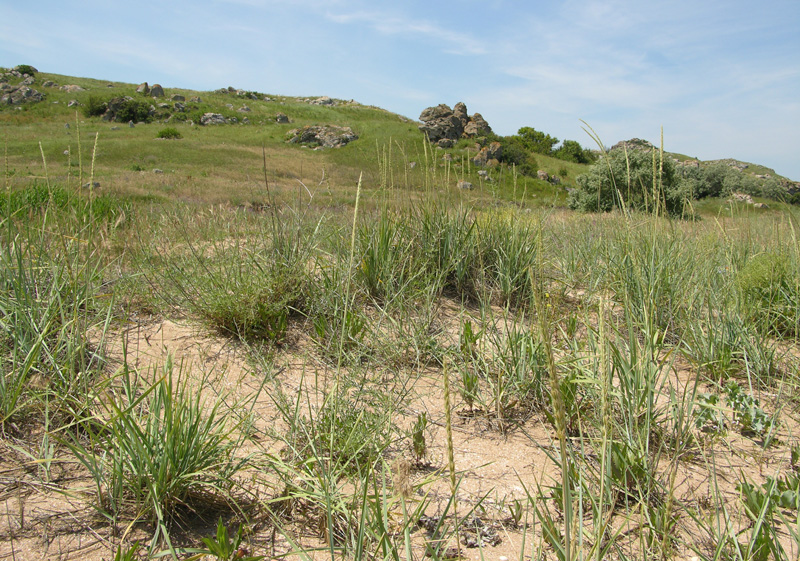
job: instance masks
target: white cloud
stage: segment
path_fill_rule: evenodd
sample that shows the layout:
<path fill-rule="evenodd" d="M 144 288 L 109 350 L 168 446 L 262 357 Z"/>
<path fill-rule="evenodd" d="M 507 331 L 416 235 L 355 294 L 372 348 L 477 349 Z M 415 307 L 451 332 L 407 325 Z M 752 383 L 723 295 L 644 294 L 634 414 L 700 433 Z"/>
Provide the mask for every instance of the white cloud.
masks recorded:
<path fill-rule="evenodd" d="M 408 36 L 422 36 L 430 40 L 443 44 L 443 51 L 449 54 L 466 55 L 482 55 L 488 52 L 484 44 L 468 34 L 448 29 L 428 21 L 390 15 L 386 13 L 360 11 L 347 13 L 328 13 L 327 18 L 335 23 L 344 24 L 363 23 L 382 34 Z"/>

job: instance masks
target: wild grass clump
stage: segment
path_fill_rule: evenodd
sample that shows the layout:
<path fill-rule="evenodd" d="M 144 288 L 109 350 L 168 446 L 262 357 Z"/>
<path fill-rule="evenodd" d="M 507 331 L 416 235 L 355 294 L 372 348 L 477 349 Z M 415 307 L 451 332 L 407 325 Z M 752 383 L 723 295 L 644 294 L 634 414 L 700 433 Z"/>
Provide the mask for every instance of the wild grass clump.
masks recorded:
<path fill-rule="evenodd" d="M 70 415 L 78 414 L 104 365 L 103 351 L 104 339 L 111 320 L 111 299 L 101 297 L 103 276 L 107 264 L 93 245 L 91 230 L 85 230 L 81 220 L 77 225 L 73 216 L 65 215 L 45 204 L 44 217 L 39 219 L 41 226 L 7 217 L 0 220 L 0 332 L 0 372 L 0 426 L 15 418 L 21 418 L 34 396 L 52 392 Z M 49 229 L 59 233 L 53 236 Z"/>
<path fill-rule="evenodd" d="M 736 285 L 741 295 L 746 316 L 765 332 L 781 337 L 796 337 L 800 332 L 800 280 L 789 254 L 783 253 L 765 253 L 755 256 L 747 262 L 736 278 Z"/>
<path fill-rule="evenodd" d="M 169 535 L 171 524 L 184 516 L 220 502 L 238 504 L 233 494 L 234 477 L 248 462 L 235 454 L 242 441 L 237 430 L 241 417 L 229 414 L 223 407 L 224 395 L 208 401 L 203 395 L 208 379 L 200 379 L 199 388 L 191 387 L 187 371 L 182 364 L 176 371 L 169 358 L 161 370 L 154 369 L 155 382 L 148 386 L 142 376 L 125 365 L 103 394 L 95 394 L 96 416 L 79 423 L 84 436 L 65 437 L 65 443 L 88 471 L 93 482 L 97 509 L 112 520 L 127 515 L 153 523 L 155 531 L 151 544 L 151 553 L 162 541 L 171 547 Z"/>

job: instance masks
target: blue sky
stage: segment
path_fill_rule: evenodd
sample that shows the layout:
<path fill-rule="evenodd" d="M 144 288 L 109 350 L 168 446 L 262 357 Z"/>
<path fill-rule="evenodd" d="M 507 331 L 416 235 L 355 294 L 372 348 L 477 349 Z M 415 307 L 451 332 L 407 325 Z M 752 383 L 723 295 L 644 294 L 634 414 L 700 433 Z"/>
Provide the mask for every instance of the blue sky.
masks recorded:
<path fill-rule="evenodd" d="M 416 1 L 348 0 L 197 0 L 190 2 L 91 0 L 36 1 L 0 4 L 0 67 L 28 63 L 43 71 L 102 79 L 207 90 L 230 86 L 280 95 L 327 95 L 372 104 L 416 119 L 426 106 L 464 101 L 470 112 L 480 112 L 499 134 L 512 134 L 525 125 L 594 147 L 580 120 L 586 121 L 607 145 L 636 136 L 657 143 L 663 125 L 666 149 L 705 159 L 731 157 L 765 165 L 795 180 L 800 180 L 800 0 L 725 1 L 705 0 L 642 1 L 622 0 L 513 1 L 509 0 Z"/>

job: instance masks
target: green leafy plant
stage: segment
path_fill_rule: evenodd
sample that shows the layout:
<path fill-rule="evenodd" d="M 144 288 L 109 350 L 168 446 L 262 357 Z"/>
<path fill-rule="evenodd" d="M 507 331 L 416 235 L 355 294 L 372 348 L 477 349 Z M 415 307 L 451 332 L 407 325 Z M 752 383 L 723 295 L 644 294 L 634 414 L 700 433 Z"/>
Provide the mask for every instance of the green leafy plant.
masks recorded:
<path fill-rule="evenodd" d="M 198 561 L 208 556 L 212 556 L 218 561 L 259 561 L 266 558 L 261 555 L 256 556 L 250 555 L 246 547 L 242 545 L 244 533 L 244 526 L 240 524 L 236 533 L 234 536 L 230 536 L 227 528 L 220 517 L 217 526 L 216 536 L 201 538 L 206 547 L 201 549 L 189 549 L 183 550 L 187 553 L 195 553 L 187 560 L 194 561 Z"/>
<path fill-rule="evenodd" d="M 777 415 L 769 416 L 760 406 L 759 400 L 743 390 L 739 384 L 732 380 L 725 386 L 727 403 L 733 409 L 734 419 L 738 424 L 742 434 L 750 436 L 755 435 L 760 436 L 771 433 L 778 425 Z"/>
<path fill-rule="evenodd" d="M 168 127 L 160 130 L 157 134 L 157 138 L 162 139 L 179 139 L 183 138 L 181 133 L 177 129 L 173 127 Z"/>
<path fill-rule="evenodd" d="M 91 117 L 102 116 L 107 111 L 108 107 L 107 103 L 101 98 L 97 96 L 91 95 L 85 104 L 82 109 L 83 115 L 86 117 Z"/>
<path fill-rule="evenodd" d="M 26 64 L 17 65 L 14 69 L 22 74 L 27 74 L 31 76 L 36 76 L 37 70 L 33 66 Z"/>

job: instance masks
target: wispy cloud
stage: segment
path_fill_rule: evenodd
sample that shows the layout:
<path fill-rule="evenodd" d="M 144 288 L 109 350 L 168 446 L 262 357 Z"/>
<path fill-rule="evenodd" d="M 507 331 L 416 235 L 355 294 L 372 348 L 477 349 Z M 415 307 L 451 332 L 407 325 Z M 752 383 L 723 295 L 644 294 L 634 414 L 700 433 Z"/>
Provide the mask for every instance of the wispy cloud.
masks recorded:
<path fill-rule="evenodd" d="M 365 24 L 381 34 L 424 37 L 433 42 L 441 44 L 445 53 L 460 55 L 482 55 L 489 52 L 482 41 L 476 39 L 468 34 L 448 29 L 426 20 L 421 20 L 377 12 L 358 11 L 346 13 L 328 13 L 327 18 L 331 21 L 341 24 Z"/>

